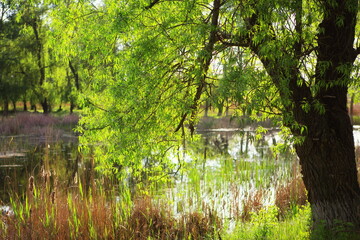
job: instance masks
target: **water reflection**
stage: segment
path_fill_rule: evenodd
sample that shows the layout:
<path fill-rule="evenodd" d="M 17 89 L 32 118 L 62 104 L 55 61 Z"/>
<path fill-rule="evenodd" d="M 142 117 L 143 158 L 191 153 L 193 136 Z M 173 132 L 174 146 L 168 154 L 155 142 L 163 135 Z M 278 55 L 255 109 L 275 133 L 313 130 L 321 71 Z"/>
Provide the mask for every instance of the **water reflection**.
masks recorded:
<path fill-rule="evenodd" d="M 51 188 L 55 183 L 61 185 L 70 186 L 74 181 L 75 177 L 82 167 L 82 163 L 81 156 L 78 151 L 78 142 L 76 137 L 68 135 L 61 139 L 57 138 L 56 139 L 40 136 L 19 136 L 1 137 L 0 142 L 2 148 L 0 152 L 0 181 L 2 184 L 0 191 L 0 198 L 3 203 L 8 203 L 11 194 L 15 193 L 21 196 L 26 190 L 28 180 L 30 176 L 36 177 L 36 183 L 45 180 L 49 181 Z"/>
<path fill-rule="evenodd" d="M 255 132 L 250 130 L 245 130 L 225 131 L 221 129 L 217 129 L 214 131 L 206 131 L 200 132 L 202 136 L 199 141 L 190 143 L 187 148 L 188 154 L 184 157 L 186 170 L 182 172 L 181 177 L 177 179 L 175 186 L 167 189 L 163 194 L 174 203 L 174 212 L 179 214 L 183 211 L 212 211 L 217 213 L 221 217 L 225 219 L 230 219 L 243 210 L 244 200 L 257 196 L 263 205 L 270 205 L 274 204 L 277 187 L 288 182 L 289 180 L 298 176 L 299 172 L 298 164 L 296 156 L 288 149 L 282 152 L 274 154 L 272 147 L 282 142 L 276 129 L 270 130 L 263 136 L 257 137 Z"/>

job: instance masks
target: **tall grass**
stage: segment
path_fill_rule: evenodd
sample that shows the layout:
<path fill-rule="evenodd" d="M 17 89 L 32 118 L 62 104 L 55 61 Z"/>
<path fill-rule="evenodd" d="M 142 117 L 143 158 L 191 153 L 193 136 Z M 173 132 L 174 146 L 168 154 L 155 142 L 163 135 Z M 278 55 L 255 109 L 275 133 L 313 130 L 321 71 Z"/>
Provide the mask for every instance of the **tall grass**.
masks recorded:
<path fill-rule="evenodd" d="M 45 176 L 37 188 L 33 177 L 30 177 L 27 192 L 24 197 L 13 196 L 10 203 L 11 211 L 2 214 L 0 228 L 0 239 L 141 239 L 211 239 L 219 233 L 221 228 L 221 221 L 214 215 L 207 215 L 196 212 L 185 214 L 175 219 L 168 205 L 154 202 L 149 196 L 138 197 L 132 201 L 129 190 L 125 188 L 119 188 L 106 191 L 100 185 L 91 187 L 87 194 L 81 183 L 75 188 L 68 189 L 57 186 L 51 187 Z"/>

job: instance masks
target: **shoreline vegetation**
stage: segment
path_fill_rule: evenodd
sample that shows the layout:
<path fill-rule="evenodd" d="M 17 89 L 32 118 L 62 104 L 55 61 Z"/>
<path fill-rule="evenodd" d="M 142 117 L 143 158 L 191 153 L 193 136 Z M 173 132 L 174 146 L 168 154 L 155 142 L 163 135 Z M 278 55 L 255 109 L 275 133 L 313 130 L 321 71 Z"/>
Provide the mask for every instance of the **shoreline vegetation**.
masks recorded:
<path fill-rule="evenodd" d="M 313 228 L 311 224 L 311 210 L 307 198 L 304 184 L 300 176 L 293 178 L 276 190 L 275 204 L 271 206 L 264 205 L 262 199 L 266 189 L 260 189 L 250 194 L 242 201 L 243 209 L 239 211 L 230 219 L 222 219 L 212 207 L 203 202 L 203 207 L 197 211 L 183 211 L 175 214 L 172 209 L 171 202 L 167 202 L 150 193 L 145 189 L 139 189 L 138 194 L 133 194 L 124 184 L 120 183 L 110 176 L 100 176 L 93 174 L 87 177 L 78 176 L 70 187 L 58 182 L 56 175 L 51 176 L 51 170 L 41 172 L 39 177 L 30 175 L 26 183 L 26 190 L 22 195 L 16 192 L 10 193 L 10 202 L 0 202 L 1 209 L 0 234 L 0 239 L 145 239 L 280 239 L 359 239 L 360 232 L 348 232 L 346 223 L 331 233 L 320 226 Z M 78 114 L 58 116 L 29 113 L 17 113 L 1 119 L 0 132 L 2 136 L 29 135 L 35 134 L 60 139 L 63 134 L 71 132 L 78 122 Z M 199 122 L 203 126 L 224 127 L 229 118 L 217 118 L 208 117 Z M 360 148 L 356 149 L 359 170 L 360 164 Z M 7 151 L 3 145 L 2 151 Z M 183 201 L 193 201 L 191 198 Z"/>

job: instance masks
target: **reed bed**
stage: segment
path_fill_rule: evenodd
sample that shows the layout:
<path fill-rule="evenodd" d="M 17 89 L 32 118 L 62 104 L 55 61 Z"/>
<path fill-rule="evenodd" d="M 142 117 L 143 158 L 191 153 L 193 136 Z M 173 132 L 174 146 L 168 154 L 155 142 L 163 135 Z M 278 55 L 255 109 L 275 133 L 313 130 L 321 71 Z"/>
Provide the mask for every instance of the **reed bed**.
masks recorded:
<path fill-rule="evenodd" d="M 45 176 L 42 182 L 36 186 L 34 177 L 29 177 L 27 193 L 21 197 L 15 195 L 10 202 L 10 208 L 2 213 L 1 219 L 0 234 L 0 239 L 121 239 L 211 239 L 221 231 L 221 220 L 215 215 L 207 215 L 199 212 L 185 213 L 176 219 L 171 212 L 169 206 L 155 201 L 148 196 L 139 196 L 134 199 L 130 196 L 130 191 L 125 188 L 112 189 L 111 191 L 102 189 L 101 184 L 96 184 L 86 192 L 81 183 L 71 188 L 63 189 L 59 186 L 52 186 Z"/>
<path fill-rule="evenodd" d="M 263 239 L 309 239 L 312 233 L 311 226 L 311 212 L 310 207 L 306 200 L 306 191 L 301 178 L 296 177 L 284 184 L 278 185 L 275 196 L 275 204 L 270 206 L 265 204 L 266 188 L 261 188 L 248 194 L 244 199 L 237 198 L 226 200 L 234 204 L 231 218 L 225 218 L 217 212 L 215 206 L 204 199 L 193 199 L 188 196 L 183 196 L 182 201 L 194 204 L 197 201 L 201 201 L 201 207 L 193 209 L 185 206 L 174 211 L 174 201 L 166 201 L 159 196 L 145 195 L 133 195 L 128 188 L 120 184 L 114 184 L 111 179 L 92 179 L 90 183 L 79 177 L 77 183 L 70 186 L 64 186 L 50 176 L 44 168 L 40 177 L 35 178 L 31 176 L 28 180 L 26 193 L 20 196 L 13 193 L 8 210 L 3 209 L 0 224 L 0 239 L 136 239 Z M 234 185 L 232 197 L 239 189 Z M 235 204 L 238 200 L 241 206 Z M 90 186 L 85 186 L 86 181 Z"/>
<path fill-rule="evenodd" d="M 190 211 L 186 209 L 175 215 L 169 202 L 159 200 L 147 195 L 132 196 L 128 188 L 113 185 L 111 189 L 104 189 L 104 182 L 95 181 L 86 189 L 81 181 L 71 187 L 59 186 L 56 180 L 51 182 L 46 174 L 44 173 L 37 184 L 34 177 L 29 178 L 26 194 L 19 196 L 14 195 L 11 199 L 9 210 L 2 213 L 0 231 L 0 239 L 109 239 L 224 239 L 231 239 L 229 233 L 228 220 L 219 217 L 212 207 L 203 202 L 203 207 L 197 211 Z M 294 187 L 298 186 L 293 181 L 282 187 L 277 196 L 277 207 L 267 207 L 263 205 L 262 200 L 263 195 L 262 191 L 258 191 L 243 201 L 243 209 L 233 216 L 232 223 L 245 228 L 249 228 L 243 224 L 260 221 L 259 214 L 278 224 L 282 220 L 289 220 L 280 213 L 292 210 L 299 205 L 290 206 L 289 202 L 294 201 L 297 205 L 305 196 L 293 194 Z M 298 224 L 304 225 L 306 216 L 302 216 L 303 221 Z M 230 230 L 238 234 L 238 228 Z M 308 210 L 299 210 L 303 215 Z"/>

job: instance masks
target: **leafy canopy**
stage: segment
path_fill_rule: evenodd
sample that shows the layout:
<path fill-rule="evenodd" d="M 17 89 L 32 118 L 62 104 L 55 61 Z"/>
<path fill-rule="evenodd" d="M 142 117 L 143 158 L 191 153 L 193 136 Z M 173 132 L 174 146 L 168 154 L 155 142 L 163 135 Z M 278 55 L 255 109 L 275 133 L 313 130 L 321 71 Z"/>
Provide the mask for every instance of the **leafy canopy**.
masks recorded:
<path fill-rule="evenodd" d="M 336 83 L 316 80 L 315 68 L 321 66 L 326 70 L 330 63 L 316 61 L 317 36 L 322 30 L 319 24 L 326 15 L 321 1 L 281 0 L 270 1 L 264 0 L 223 1 L 217 0 L 150 1 L 146 0 L 119 1 L 104 0 L 100 1 L 57 1 L 50 14 L 52 45 L 64 61 L 75 59 L 81 69 L 81 76 L 85 83 L 81 100 L 84 107 L 81 123 L 82 141 L 86 145 L 95 145 L 101 170 L 118 172 L 119 178 L 130 171 L 136 175 L 151 170 L 153 176 L 161 176 L 174 169 L 174 162 L 168 160 L 168 156 L 180 156 L 178 152 L 184 150 L 184 139 L 192 136 L 198 115 L 206 100 L 215 102 L 227 101 L 237 105 L 239 114 L 248 114 L 265 118 L 271 117 L 287 126 L 292 125 L 305 132 L 305 128 L 294 120 L 293 110 L 299 102 L 305 114 L 313 109 L 320 113 L 325 110 L 317 97 L 321 89 L 330 87 L 334 84 L 347 85 L 346 81 Z M 352 70 L 347 65 L 340 65 L 338 70 L 344 72 Z M 344 24 L 340 15 L 338 25 Z M 307 93 L 301 95 L 295 92 Z"/>

